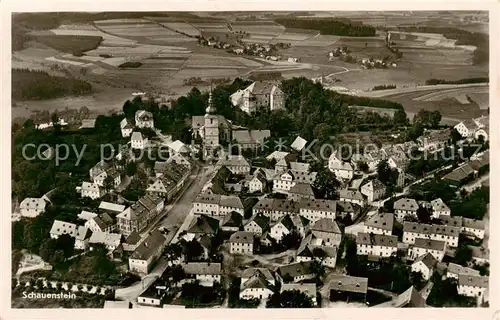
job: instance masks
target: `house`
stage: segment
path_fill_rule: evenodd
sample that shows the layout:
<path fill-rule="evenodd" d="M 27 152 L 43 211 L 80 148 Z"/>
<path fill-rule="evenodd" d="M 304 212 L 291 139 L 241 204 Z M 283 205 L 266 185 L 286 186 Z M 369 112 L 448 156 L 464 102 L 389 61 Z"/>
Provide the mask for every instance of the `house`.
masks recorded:
<path fill-rule="evenodd" d="M 20 210 L 21 216 L 30 218 L 34 218 L 45 211 L 46 203 L 42 198 L 25 198 L 20 204 Z"/>
<path fill-rule="evenodd" d="M 429 280 L 433 273 L 434 268 L 438 262 L 431 253 L 427 253 L 419 257 L 412 263 L 411 267 L 411 271 L 414 272 L 419 272 L 421 273 L 424 280 Z"/>
<path fill-rule="evenodd" d="M 379 257 L 389 257 L 396 254 L 397 250 L 397 245 L 398 241 L 397 236 L 378 234 L 358 233 L 356 237 L 357 251 L 357 255 L 365 255 Z"/>
<path fill-rule="evenodd" d="M 241 277 L 240 290 L 239 295 L 240 299 L 267 299 L 273 294 L 275 287 L 275 282 L 274 278 L 271 274 L 268 269 L 262 268 L 249 268 L 244 271 Z"/>
<path fill-rule="evenodd" d="M 103 244 L 109 252 L 113 252 L 116 248 L 117 249 L 121 242 L 122 236 L 121 234 L 111 233 L 96 231 L 97 232 L 93 232 L 89 240 L 89 243 L 92 250 L 92 244 Z"/>
<path fill-rule="evenodd" d="M 472 167 L 470 163 L 467 163 L 455 169 L 451 172 L 445 175 L 442 179 L 443 180 L 447 182 L 452 186 L 457 187 L 465 183 L 477 175 L 477 171 L 473 168 Z"/>
<path fill-rule="evenodd" d="M 115 230 L 116 226 L 116 225 L 113 219 L 106 213 L 105 213 L 101 215 L 90 219 L 85 223 L 85 226 L 91 230 L 93 232 L 110 232 Z"/>
<path fill-rule="evenodd" d="M 422 308 L 426 307 L 426 300 L 423 296 L 421 292 L 420 292 L 413 286 L 412 286 L 393 299 L 383 303 L 375 305 L 374 307 L 398 308 Z"/>
<path fill-rule="evenodd" d="M 183 166 L 186 167 L 188 171 L 190 171 L 192 166 L 192 164 L 190 160 L 182 154 L 181 153 L 173 152 L 175 153 L 171 154 L 167 161 L 167 163 L 175 163 L 179 166 Z"/>
<path fill-rule="evenodd" d="M 221 263 L 205 262 L 190 262 L 183 265 L 184 272 L 188 277 L 190 279 L 199 281 L 200 285 L 205 286 L 213 286 L 214 282 L 221 283 L 222 268 Z"/>
<path fill-rule="evenodd" d="M 258 236 L 262 236 L 268 229 L 270 220 L 269 217 L 268 217 L 261 213 L 257 213 L 252 216 L 245 225 L 244 227 L 244 231 L 251 232 Z"/>
<path fill-rule="evenodd" d="M 270 229 L 270 236 L 277 241 L 281 241 L 283 237 L 284 236 L 292 232 L 295 228 L 295 226 L 289 215 L 285 215 L 279 219 L 277 223 L 273 225 Z"/>
<path fill-rule="evenodd" d="M 306 232 L 306 230 L 311 222 L 311 221 L 303 216 L 299 215 L 291 215 L 290 217 L 294 225 L 295 229 L 299 234 L 302 237 L 304 237 Z"/>
<path fill-rule="evenodd" d="M 90 238 L 92 234 L 92 230 L 91 232 L 87 227 L 83 226 L 78 226 L 75 233 L 74 234 L 75 241 L 74 246 L 75 250 L 86 250 L 88 247 Z"/>
<path fill-rule="evenodd" d="M 473 275 L 461 274 L 458 279 L 458 294 L 466 296 L 475 298 L 482 297 L 485 292 L 489 286 L 489 278 L 486 276 Z"/>
<path fill-rule="evenodd" d="M 419 146 L 419 151 L 436 151 L 442 149 L 448 142 L 451 138 L 451 129 L 446 129 L 444 130 L 430 130 L 424 131 L 423 135 L 417 138 L 417 142 Z"/>
<path fill-rule="evenodd" d="M 414 245 L 410 246 L 408 258 L 411 260 L 414 260 L 423 255 L 427 253 L 431 253 L 434 257 L 434 258 L 440 262 L 443 260 L 445 254 L 446 248 L 446 241 L 433 240 L 421 238 L 416 238 Z"/>
<path fill-rule="evenodd" d="M 387 235 L 391 235 L 392 233 L 394 222 L 394 214 L 390 213 L 376 213 L 368 218 L 365 222 L 364 228 L 364 232 L 370 234 L 368 233 Z"/>
<path fill-rule="evenodd" d="M 150 112 L 143 110 L 137 110 L 135 114 L 135 125 L 139 128 L 154 128 L 154 123 L 153 114 Z"/>
<path fill-rule="evenodd" d="M 288 192 L 288 197 L 290 200 L 298 202 L 299 201 L 303 198 L 311 200 L 315 199 L 315 196 L 312 188 L 310 184 L 304 183 L 298 183 L 293 186 L 292 186 Z"/>
<path fill-rule="evenodd" d="M 161 254 L 165 246 L 166 246 L 167 240 L 163 234 L 157 230 L 154 230 L 139 245 L 129 258 L 129 270 L 136 273 L 143 274 L 148 274 L 151 266 Z"/>
<path fill-rule="evenodd" d="M 266 160 L 269 161 L 274 161 L 278 162 L 283 159 L 284 159 L 291 154 L 290 153 L 282 151 L 273 151 L 271 154 L 266 157 Z"/>
<path fill-rule="evenodd" d="M 299 215 L 309 220 L 314 223 L 323 218 L 334 220 L 336 216 L 337 206 L 336 201 L 332 200 L 318 199 L 314 199 L 302 198 L 299 203 Z"/>
<path fill-rule="evenodd" d="M 98 214 L 91 212 L 83 210 L 82 210 L 80 214 L 77 215 L 78 219 L 82 220 L 87 221 L 93 218 L 98 216 Z"/>
<path fill-rule="evenodd" d="M 88 197 L 92 199 L 96 199 L 100 198 L 103 194 L 103 192 L 97 184 L 83 181 L 80 189 L 81 191 L 81 197 Z"/>
<path fill-rule="evenodd" d="M 478 125 L 474 120 L 470 119 L 468 119 L 454 126 L 454 130 L 455 129 L 460 133 L 462 137 L 467 138 L 473 136 L 474 132 L 479 129 Z"/>
<path fill-rule="evenodd" d="M 444 215 L 445 216 L 440 216 L 438 220 L 444 225 L 456 227 L 461 228 L 463 222 L 462 217 L 456 216 L 455 217 Z"/>
<path fill-rule="evenodd" d="M 253 215 L 261 213 L 268 217 L 273 221 L 278 221 L 282 217 L 286 215 L 291 215 L 299 213 L 299 204 L 295 202 L 288 200 L 284 199 L 266 198 L 262 198 L 253 208 Z"/>
<path fill-rule="evenodd" d="M 471 247 L 472 253 L 472 259 L 475 264 L 482 265 L 489 263 L 489 249 L 482 247 L 473 246 L 469 246 L 470 249 Z"/>
<path fill-rule="evenodd" d="M 130 235 L 127 236 L 122 244 L 124 251 L 132 252 L 135 251 L 141 242 L 142 238 L 141 237 L 137 231 L 133 231 Z"/>
<path fill-rule="evenodd" d="M 282 293 L 285 291 L 298 291 L 303 293 L 310 298 L 313 306 L 317 306 L 317 291 L 316 284 L 314 283 L 302 283 L 300 284 L 291 283 L 287 284 L 283 284 L 281 287 L 280 292 Z"/>
<path fill-rule="evenodd" d="M 485 228 L 485 222 L 484 220 L 480 220 L 465 218 L 465 216 L 462 220 L 462 222 L 461 233 L 465 234 L 465 235 L 474 237 L 479 239 L 483 239 L 484 238 Z"/>
<path fill-rule="evenodd" d="M 342 234 L 336 222 L 333 220 L 326 218 L 322 218 L 314 223 L 310 228 L 311 232 L 315 237 L 323 240 L 324 245 L 328 246 L 332 246 L 339 247 L 342 238 Z"/>
<path fill-rule="evenodd" d="M 432 217 L 435 219 L 439 219 L 441 215 L 442 216 L 449 216 L 451 215 L 451 211 L 449 207 L 445 204 L 441 198 L 438 198 L 431 201 L 432 213 Z"/>
<path fill-rule="evenodd" d="M 309 185 L 313 183 L 316 177 L 317 173 L 315 172 L 300 171 L 291 169 L 293 170 L 287 170 L 283 172 L 279 171 L 273 179 L 273 192 L 283 193 L 288 194 L 292 187 L 299 183 L 305 184 L 309 184 Z M 278 162 L 277 166 L 280 164 Z"/>
<path fill-rule="evenodd" d="M 119 186 L 121 182 L 121 178 L 120 174 L 115 168 L 111 167 L 103 171 L 98 175 L 93 177 L 93 183 L 96 184 L 101 187 L 104 187 L 104 182 L 107 177 L 111 178 L 113 182 L 113 187 L 115 188 Z"/>
<path fill-rule="evenodd" d="M 141 150 L 145 149 L 148 145 L 148 139 L 145 135 L 144 137 L 141 132 L 136 131 L 132 133 L 131 138 L 131 145 L 132 149 L 136 149 Z"/>
<path fill-rule="evenodd" d="M 193 210 L 195 214 L 204 214 L 214 216 L 224 216 L 233 211 L 239 212 L 240 214 L 244 214 L 244 208 L 242 203 L 239 197 L 235 196 L 225 196 L 214 194 L 210 194 L 205 192 L 197 196 L 197 197 L 193 203 Z"/>
<path fill-rule="evenodd" d="M 262 193 L 265 191 L 267 182 L 266 178 L 265 173 L 260 170 L 256 170 L 252 179 L 249 181 L 248 185 L 248 189 L 249 193 L 253 193 L 257 192 Z"/>
<path fill-rule="evenodd" d="M 62 221 L 58 220 L 54 220 L 53 224 L 50 231 L 50 236 L 52 239 L 56 239 L 60 236 L 64 234 L 68 234 L 69 236 L 74 237 L 76 233 L 77 230 L 77 226 L 75 224 Z"/>
<path fill-rule="evenodd" d="M 328 167 L 330 171 L 334 173 L 337 178 L 343 180 L 350 180 L 353 178 L 354 174 L 354 170 L 352 166 L 349 162 L 344 162 L 341 160 L 337 159 L 337 158 L 333 153 L 332 156 L 331 155 L 328 163 Z"/>
<path fill-rule="evenodd" d="M 379 179 L 374 179 L 365 184 L 361 187 L 361 194 L 365 195 L 370 203 L 371 202 L 372 202 L 380 199 L 384 197 L 386 192 L 386 188 Z"/>
<path fill-rule="evenodd" d="M 248 161 L 243 156 L 239 155 L 226 155 L 228 156 L 222 158 L 217 162 L 216 166 L 219 167 L 225 166 L 234 174 L 240 174 L 245 175 L 249 173 L 251 168 L 251 167 Z"/>
<path fill-rule="evenodd" d="M 447 267 L 447 270 L 446 277 L 449 278 L 459 279 L 459 275 L 465 274 L 466 275 L 472 275 L 477 276 L 481 275 L 479 271 L 471 268 L 462 266 L 454 263 L 449 263 Z"/>
<path fill-rule="evenodd" d="M 260 106 L 272 111 L 279 110 L 284 108 L 284 95 L 282 91 L 278 86 L 278 85 L 272 82 L 256 81 L 243 90 L 239 90 L 230 96 L 230 100 L 233 105 L 238 107 L 243 111 L 249 114 L 254 113 L 257 109 Z"/>
<path fill-rule="evenodd" d="M 110 165 L 103 160 L 100 160 L 96 165 L 89 169 L 89 175 L 91 180 L 94 180 L 94 177 L 98 176 L 100 174 L 110 168 Z"/>
<path fill-rule="evenodd" d="M 126 206 L 109 202 L 103 201 L 102 200 L 99 206 L 99 212 L 104 212 L 114 215 L 121 213 L 122 211 L 126 209 Z"/>
<path fill-rule="evenodd" d="M 356 204 L 362 207 L 364 206 L 364 202 L 365 200 L 362 194 L 357 190 L 353 190 L 342 189 L 339 193 L 340 201 L 350 202 L 351 203 Z"/>
<path fill-rule="evenodd" d="M 452 247 L 457 247 L 458 245 L 460 230 L 460 228 L 451 226 L 434 224 L 427 224 L 405 221 L 403 224 L 403 243 L 412 244 L 419 238 L 443 241 L 449 246 Z"/>
<path fill-rule="evenodd" d="M 221 230 L 225 232 L 234 232 L 239 230 L 242 225 L 243 220 L 243 216 L 239 213 L 235 211 L 232 211 L 228 214 L 227 214 L 221 222 Z"/>
<path fill-rule="evenodd" d="M 417 211 L 419 207 L 417 202 L 413 199 L 406 198 L 402 198 L 395 201 L 393 206 L 397 221 L 401 221 L 407 216 L 412 216 L 416 218 L 417 218 Z"/>
<path fill-rule="evenodd" d="M 237 145 L 244 149 L 251 149 L 256 148 L 263 145 L 264 141 L 271 136 L 270 130 L 232 130 L 232 139 L 236 141 Z"/>
<path fill-rule="evenodd" d="M 254 238 L 252 232 L 241 231 L 237 231 L 230 236 L 229 243 L 230 250 L 229 250 L 231 254 L 253 254 L 253 246 Z"/>
<path fill-rule="evenodd" d="M 183 239 L 190 241 L 194 239 L 197 239 L 204 235 L 208 235 L 212 236 L 218 233 L 219 229 L 219 220 L 203 214 L 199 216 L 194 220 L 188 229 L 187 228 L 187 232 Z"/>
<path fill-rule="evenodd" d="M 132 134 L 133 130 L 133 128 L 129 123 L 125 117 L 120 123 L 120 126 L 122 137 L 128 137 Z"/>
<path fill-rule="evenodd" d="M 144 291 L 137 297 L 137 304 L 155 307 L 162 307 L 162 301 L 166 294 L 166 288 L 163 282 L 159 279 L 154 282 Z"/>
<path fill-rule="evenodd" d="M 297 137 L 293 142 L 291 145 L 291 148 L 295 150 L 300 152 L 306 145 L 308 141 L 298 135 Z"/>
<path fill-rule="evenodd" d="M 314 279 L 314 272 L 311 268 L 312 262 L 297 262 L 299 263 L 294 263 L 286 265 L 279 266 L 277 270 L 278 279 L 282 284 L 286 283 L 295 282 L 299 282 L 305 280 Z"/>
<path fill-rule="evenodd" d="M 164 209 L 164 199 L 153 195 L 146 195 L 140 199 L 131 206 L 116 216 L 117 222 L 117 230 L 122 234 L 126 236 L 130 235 L 134 231 L 140 232 L 146 228 Z"/>
<path fill-rule="evenodd" d="M 323 240 L 314 236 L 312 233 L 310 233 L 304 237 L 297 251 L 296 258 L 296 262 L 305 262 L 314 260 L 321 261 L 324 266 L 332 268 L 335 268 L 337 258 L 337 254 L 338 248 L 333 246 L 323 246 Z"/>
<path fill-rule="evenodd" d="M 368 285 L 368 278 L 355 277 L 344 275 L 338 275 L 334 274 L 336 275 L 331 276 L 328 284 L 325 284 L 323 290 L 327 289 L 327 293 L 330 298 L 330 301 L 343 301 L 350 302 L 352 301 L 365 302 L 367 293 Z"/>
<path fill-rule="evenodd" d="M 189 149 L 188 148 L 183 142 L 179 140 L 176 140 L 167 144 L 168 149 L 170 150 L 172 155 L 176 154 L 180 155 L 189 153 Z"/>

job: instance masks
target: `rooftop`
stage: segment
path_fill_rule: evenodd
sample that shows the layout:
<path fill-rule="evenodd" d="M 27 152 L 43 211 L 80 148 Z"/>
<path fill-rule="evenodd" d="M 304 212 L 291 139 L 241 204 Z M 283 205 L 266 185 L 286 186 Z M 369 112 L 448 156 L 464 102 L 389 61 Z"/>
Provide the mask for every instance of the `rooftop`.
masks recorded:
<path fill-rule="evenodd" d="M 159 247 L 164 245 L 166 241 L 165 237 L 162 233 L 155 229 L 136 249 L 130 257 L 131 259 L 146 260 L 150 259 L 157 251 Z"/>
<path fill-rule="evenodd" d="M 368 278 L 355 277 L 344 275 L 336 274 L 330 277 L 330 282 L 326 285 L 332 290 L 341 291 L 345 292 L 362 293 L 366 294 L 368 287 Z"/>
<path fill-rule="evenodd" d="M 254 239 L 253 234 L 252 232 L 238 231 L 237 231 L 230 236 L 229 242 L 232 243 L 251 243 L 253 244 Z"/>
<path fill-rule="evenodd" d="M 380 229 L 391 231 L 392 231 L 394 222 L 394 214 L 392 213 L 378 213 L 368 218 L 365 222 L 365 226 Z"/>

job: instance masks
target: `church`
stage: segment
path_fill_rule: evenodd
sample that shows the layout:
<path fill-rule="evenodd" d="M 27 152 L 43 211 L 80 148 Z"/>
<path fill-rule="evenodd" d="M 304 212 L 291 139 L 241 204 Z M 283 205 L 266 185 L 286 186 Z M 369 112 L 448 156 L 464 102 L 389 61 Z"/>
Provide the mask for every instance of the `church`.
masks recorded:
<path fill-rule="evenodd" d="M 213 105 L 212 90 L 210 90 L 208 104 L 205 116 L 192 116 L 192 126 L 193 138 L 201 138 L 204 152 L 204 157 L 211 153 L 220 146 L 220 140 L 230 141 L 231 127 L 231 123 L 224 116 L 215 114 L 217 113 L 216 109 Z"/>

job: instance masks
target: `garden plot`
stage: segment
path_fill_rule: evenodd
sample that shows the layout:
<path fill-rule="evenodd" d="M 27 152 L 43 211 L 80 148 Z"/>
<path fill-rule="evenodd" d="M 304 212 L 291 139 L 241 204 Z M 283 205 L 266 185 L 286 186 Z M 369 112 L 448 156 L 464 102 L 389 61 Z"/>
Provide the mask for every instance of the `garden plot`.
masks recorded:
<path fill-rule="evenodd" d="M 179 22 L 159 22 L 159 23 L 167 28 L 168 28 L 177 32 L 183 33 L 193 37 L 200 36 L 200 31 L 189 23 Z"/>
<path fill-rule="evenodd" d="M 109 46 L 131 46 L 135 45 L 138 41 L 123 38 L 108 34 L 99 30 L 91 25 L 82 25 L 62 25 L 55 29 L 50 30 L 53 34 L 57 35 L 66 36 L 95 36 L 104 38 L 100 45 Z"/>

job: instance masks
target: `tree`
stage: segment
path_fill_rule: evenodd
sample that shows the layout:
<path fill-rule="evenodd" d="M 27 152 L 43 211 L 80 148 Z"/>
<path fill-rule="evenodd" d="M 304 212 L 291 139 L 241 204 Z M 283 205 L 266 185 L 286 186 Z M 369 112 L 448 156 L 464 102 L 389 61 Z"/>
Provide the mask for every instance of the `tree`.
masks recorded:
<path fill-rule="evenodd" d="M 267 302 L 266 307 L 269 308 L 309 308 L 313 307 L 313 303 L 310 297 L 305 293 L 298 290 L 286 290 L 280 293 L 279 292 L 272 294 Z"/>
<path fill-rule="evenodd" d="M 318 282 L 324 276 L 325 272 L 325 267 L 322 263 L 322 261 L 319 261 L 315 259 L 316 260 L 313 260 L 310 266 L 310 270 L 314 273 L 316 281 Z"/>
<path fill-rule="evenodd" d="M 321 168 L 317 173 L 316 177 L 312 185 L 313 190 L 317 198 L 330 199 L 335 199 L 338 186 L 340 188 L 340 182 L 336 178 L 335 174 L 329 170 L 325 168 Z"/>
<path fill-rule="evenodd" d="M 54 253 L 51 259 L 51 264 L 56 265 L 56 266 L 62 263 L 65 259 L 64 255 L 64 251 L 60 249 L 57 249 Z"/>
<path fill-rule="evenodd" d="M 72 256 L 74 252 L 74 248 L 75 238 L 67 234 L 64 234 L 60 236 L 55 241 L 55 248 L 63 251 L 65 259 L 66 258 L 68 258 Z"/>
<path fill-rule="evenodd" d="M 407 115 L 403 108 L 400 108 L 399 110 L 398 108 L 394 114 L 393 119 L 394 124 L 404 126 L 408 125 L 408 120 Z"/>
<path fill-rule="evenodd" d="M 454 145 L 455 144 L 459 141 L 463 139 L 462 135 L 458 132 L 456 128 L 453 128 L 450 135 L 451 141 Z"/>
<path fill-rule="evenodd" d="M 193 240 L 185 242 L 184 250 L 184 254 L 185 254 L 188 261 L 191 261 L 199 257 L 203 254 L 203 248 L 199 242 L 193 239 Z"/>
<path fill-rule="evenodd" d="M 12 223 L 12 247 L 15 249 L 22 249 L 24 246 L 24 234 L 25 226 L 28 224 L 23 220 L 19 220 L 21 221 L 16 221 Z"/>
<path fill-rule="evenodd" d="M 115 183 L 114 178 L 112 176 L 108 175 L 104 180 L 103 185 L 103 189 L 107 192 L 109 192 L 114 189 Z"/>
<path fill-rule="evenodd" d="M 133 119 L 135 116 L 136 111 L 140 110 L 137 103 L 134 103 L 129 100 L 128 100 L 124 103 L 123 108 L 123 113 L 124 113 L 126 118 L 129 119 Z"/>
<path fill-rule="evenodd" d="M 125 167 L 125 171 L 127 176 L 131 177 L 135 175 L 137 171 L 137 164 L 134 162 L 129 162 Z"/>
<path fill-rule="evenodd" d="M 299 233 L 295 230 L 293 230 L 293 231 L 283 236 L 280 242 L 281 245 L 288 250 L 289 249 L 298 249 L 300 245 L 302 239 Z"/>
<path fill-rule="evenodd" d="M 420 206 L 417 210 L 417 216 L 420 222 L 426 223 L 429 222 L 432 215 L 431 211 L 426 207 L 424 206 Z"/>
<path fill-rule="evenodd" d="M 464 244 L 460 244 L 456 250 L 454 259 L 455 263 L 459 264 L 460 265 L 465 265 L 472 260 L 472 249 L 468 246 Z"/>

